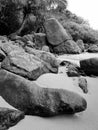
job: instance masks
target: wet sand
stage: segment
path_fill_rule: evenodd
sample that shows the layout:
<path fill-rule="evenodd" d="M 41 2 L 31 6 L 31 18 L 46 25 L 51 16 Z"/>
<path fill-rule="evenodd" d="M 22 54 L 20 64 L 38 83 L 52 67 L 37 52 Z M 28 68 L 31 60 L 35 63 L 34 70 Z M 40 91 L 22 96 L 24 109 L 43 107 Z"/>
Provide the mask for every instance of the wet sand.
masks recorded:
<path fill-rule="evenodd" d="M 26 116 L 24 120 L 20 121 L 16 126 L 10 128 L 9 130 L 98 130 L 98 111 L 97 113 L 98 107 L 98 78 L 94 78 L 86 77 L 86 78 L 88 82 L 88 90 L 89 90 L 88 94 L 83 94 L 82 90 L 78 87 L 77 82 L 77 80 L 74 80 L 73 82 L 72 78 L 67 78 L 66 74 L 45 74 L 47 75 L 42 75 L 36 82 L 41 85 L 43 85 L 49 87 L 60 88 L 67 89 L 71 91 L 74 91 L 82 95 L 87 101 L 88 106 L 87 107 L 86 111 L 74 115 L 68 116 L 69 115 L 58 116 L 50 118 L 43 118 L 35 116 Z M 1 97 L 0 99 L 0 106 L 2 107 L 6 107 L 13 108 L 5 102 Z M 84 56 L 82 55 L 78 57 L 80 58 L 78 59 L 77 58 L 78 56 L 74 55 L 74 61 L 78 63 L 79 63 L 78 60 L 80 59 L 85 57 L 85 54 Z M 72 57 L 70 56 L 69 58 L 64 56 L 59 58 L 69 59 L 69 61 Z"/>

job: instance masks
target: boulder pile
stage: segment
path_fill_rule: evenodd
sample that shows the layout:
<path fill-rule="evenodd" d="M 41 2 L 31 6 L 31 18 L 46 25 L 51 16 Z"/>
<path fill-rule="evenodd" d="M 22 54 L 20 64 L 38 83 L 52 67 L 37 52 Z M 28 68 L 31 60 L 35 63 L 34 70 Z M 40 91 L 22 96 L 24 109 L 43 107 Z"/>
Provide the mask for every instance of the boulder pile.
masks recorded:
<path fill-rule="evenodd" d="M 84 94 L 88 92 L 86 79 L 79 76 L 94 75 L 98 76 L 98 70 L 97 72 L 98 64 L 98 58 L 88 59 L 80 61 L 80 67 L 74 64 L 65 60 L 66 61 L 59 61 L 57 57 L 63 54 L 79 54 L 83 52 L 98 52 L 98 32 L 90 28 L 88 23 L 84 20 L 82 18 L 78 17 L 67 9 L 67 4 L 68 4 L 66 0 L 56 0 L 52 1 L 48 0 L 44 1 L 45 0 L 0 0 L 0 95 L 11 105 L 18 110 L 12 110 L 5 108 L 0 108 L 0 129 L 7 129 L 12 126 L 18 123 L 22 119 L 24 118 L 24 115 L 35 115 L 39 116 L 46 117 L 54 116 L 64 114 L 74 114 L 86 110 L 87 106 L 87 101 L 82 96 L 77 93 L 66 90 L 66 83 L 65 85 L 65 89 L 61 89 L 49 88 L 42 87 L 38 84 L 33 81 L 37 80 L 41 75 L 48 73 L 53 73 L 58 74 L 60 66 L 66 67 L 67 70 L 66 73 L 68 77 L 79 77 L 79 87 L 83 90 Z"/>

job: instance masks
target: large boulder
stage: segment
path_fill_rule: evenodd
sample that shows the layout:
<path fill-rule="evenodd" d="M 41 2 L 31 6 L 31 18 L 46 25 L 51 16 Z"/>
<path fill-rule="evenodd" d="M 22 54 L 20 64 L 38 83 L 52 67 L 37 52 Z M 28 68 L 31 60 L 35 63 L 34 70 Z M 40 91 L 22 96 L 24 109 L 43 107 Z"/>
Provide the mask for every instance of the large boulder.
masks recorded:
<path fill-rule="evenodd" d="M 85 59 L 80 61 L 80 66 L 82 70 L 85 70 L 83 71 L 87 74 L 85 75 L 94 75 L 98 76 L 98 58 L 92 58 L 88 59 Z"/>
<path fill-rule="evenodd" d="M 44 25 L 47 37 L 49 43 L 54 46 L 60 45 L 62 43 L 70 39 L 71 39 L 71 38 L 63 27 L 59 22 L 59 21 L 54 18 L 51 18 L 47 20 Z"/>
<path fill-rule="evenodd" d="M 7 108 L 1 108 L 0 106 L 0 130 L 7 130 L 11 127 L 15 125 L 21 120 L 24 118 L 24 112 L 22 112 L 18 110 L 14 110 Z"/>
<path fill-rule="evenodd" d="M 79 46 L 76 44 L 77 43 L 72 40 L 66 40 L 68 41 L 64 42 L 61 44 L 52 48 L 53 52 L 57 54 L 77 54 L 81 53 L 81 48 L 80 50 Z"/>
<path fill-rule="evenodd" d="M 24 52 L 24 50 L 20 45 L 20 47 L 16 45 L 16 43 L 12 41 L 7 41 L 3 43 L 4 42 L 0 41 L 0 49 L 7 55 L 8 55 L 13 51 L 17 51 Z"/>
<path fill-rule="evenodd" d="M 17 51 L 18 50 L 10 52 L 10 54 L 5 58 L 1 64 L 1 67 L 7 70 L 22 76 L 29 79 L 30 80 L 35 80 L 41 75 L 45 73 L 53 72 L 56 73 L 58 72 L 58 68 L 57 66 L 53 66 L 52 68 L 52 63 L 50 66 L 50 63 L 47 63 L 40 59 L 38 57 L 31 54 L 25 53 L 27 52 Z"/>
<path fill-rule="evenodd" d="M 50 53 L 42 51 L 36 50 L 32 48 L 28 47 L 25 48 L 25 50 L 20 46 L 20 47 L 16 45 L 13 44 L 15 44 L 14 40 L 13 42 L 9 41 L 4 43 L 0 42 L 0 47 L 3 52 L 7 55 L 3 62 L 2 63 L 2 68 L 6 68 L 5 69 L 20 75 L 27 78 L 31 80 L 35 80 L 36 79 L 41 75 L 45 73 L 51 73 L 49 72 L 57 73 L 58 71 L 58 66 L 59 66 L 57 61 L 55 57 Z M 26 49 L 27 52 L 25 52 Z"/>
<path fill-rule="evenodd" d="M 46 88 L 41 87 L 37 84 L 35 82 L 31 82 L 17 75 L 11 73 L 5 70 L 0 69 L 0 95 L 11 105 L 20 110 L 26 112 L 24 113 L 30 115 L 47 116 L 53 116 L 61 114 L 72 114 L 83 111 L 86 109 L 87 105 L 86 100 L 76 93 L 66 90 L 61 89 L 57 89 L 47 88 L 47 85 Z"/>
<path fill-rule="evenodd" d="M 37 57 L 47 63 L 50 64 L 52 70 L 52 66 L 54 69 L 58 68 L 59 64 L 59 62 L 53 54 L 45 51 L 37 50 L 33 49 L 29 47 L 26 47 L 25 50 L 27 53 L 35 55 Z"/>

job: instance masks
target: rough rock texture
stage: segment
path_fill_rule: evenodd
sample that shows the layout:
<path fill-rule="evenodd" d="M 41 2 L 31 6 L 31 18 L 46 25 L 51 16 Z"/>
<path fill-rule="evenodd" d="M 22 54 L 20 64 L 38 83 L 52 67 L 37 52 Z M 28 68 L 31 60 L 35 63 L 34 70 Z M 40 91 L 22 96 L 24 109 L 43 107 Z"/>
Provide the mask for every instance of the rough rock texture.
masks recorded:
<path fill-rule="evenodd" d="M 78 83 L 79 81 L 79 86 L 83 91 L 84 93 L 88 93 L 88 89 L 87 80 L 85 78 L 81 77 L 80 76 Z"/>
<path fill-rule="evenodd" d="M 47 45 L 46 38 L 46 34 L 44 33 L 35 33 L 33 32 L 32 34 L 28 34 L 23 36 L 23 37 L 16 35 L 12 34 L 11 36 L 10 34 L 10 39 L 16 41 L 14 42 L 21 43 L 19 44 L 23 47 L 27 46 L 37 49 L 41 50 L 43 46 Z"/>
<path fill-rule="evenodd" d="M 45 62 L 37 57 L 31 54 L 26 53 L 26 52 L 17 51 L 13 51 L 8 55 L 9 56 L 5 58 L 1 65 L 1 67 L 7 70 L 22 76 L 28 78 L 30 80 L 35 80 L 41 75 L 45 73 L 47 73 L 52 72 L 57 73 L 58 69 L 57 65 L 56 67 L 51 65 L 50 64 Z"/>
<path fill-rule="evenodd" d="M 67 34 L 66 30 L 63 28 L 63 27 L 59 22 L 59 21 L 54 18 L 51 18 L 46 21 L 44 27 L 45 25 L 45 29 L 48 41 L 51 45 L 55 46 L 59 45 L 64 42 L 72 38 Z"/>
<path fill-rule="evenodd" d="M 39 50 L 36 50 L 29 47 L 26 47 L 25 50 L 27 53 L 35 55 L 35 56 L 44 61 L 51 65 L 54 69 L 58 68 L 59 64 L 58 61 L 55 56 L 51 53 Z"/>
<path fill-rule="evenodd" d="M 80 67 L 75 64 L 72 63 L 68 61 L 62 61 L 61 63 L 60 61 L 60 66 L 65 66 L 66 68 L 66 72 L 69 77 L 76 77 L 81 75 L 85 75 L 83 71 L 82 71 Z"/>
<path fill-rule="evenodd" d="M 34 40 L 35 46 L 36 49 L 40 49 L 41 50 L 43 46 L 47 45 L 46 38 L 46 34 L 44 33 L 34 33 L 34 37 L 35 41 Z"/>
<path fill-rule="evenodd" d="M 50 51 L 49 47 L 44 45 L 42 48 L 42 51 L 49 52 L 50 52 Z"/>
<path fill-rule="evenodd" d="M 92 58 L 88 59 L 82 60 L 80 62 L 80 66 L 82 70 L 85 70 L 83 71 L 87 74 L 85 75 L 94 75 L 98 76 L 98 58 Z"/>
<path fill-rule="evenodd" d="M 24 50 L 20 45 L 20 47 L 15 44 L 15 42 L 11 41 L 7 41 L 3 43 L 4 42 L 0 41 L 0 49 L 7 55 L 8 55 L 13 51 L 17 51 L 24 52 Z"/>
<path fill-rule="evenodd" d="M 98 45 L 91 45 L 87 50 L 88 52 L 93 53 L 98 53 Z"/>
<path fill-rule="evenodd" d="M 0 106 L 0 130 L 7 130 L 11 127 L 15 125 L 21 120 L 24 118 L 24 112 L 22 112 L 18 110 L 14 110 L 7 108 L 1 108 Z"/>
<path fill-rule="evenodd" d="M 18 109 L 23 111 L 27 114 L 32 115 L 45 116 L 52 116 L 62 114 L 72 114 L 86 110 L 87 104 L 84 98 L 77 94 L 76 93 L 61 89 L 43 88 L 39 87 L 38 85 L 33 82 L 31 82 L 21 77 L 11 73 L 4 70 L 0 70 L 0 93 L 3 98 L 11 105 Z"/>
<path fill-rule="evenodd" d="M 9 42 L 4 43 L 0 42 L 0 47 L 2 50 L 7 56 L 2 63 L 1 67 L 12 72 L 18 74 L 31 80 L 34 80 L 38 78 L 41 74 L 53 72 L 53 73 L 57 73 L 58 71 L 58 66 L 59 66 L 57 61 L 55 57 L 55 56 L 50 53 L 38 50 L 37 50 L 27 47 L 27 50 L 25 47 L 25 50 L 20 46 L 21 47 L 14 45 L 16 43 L 14 42 L 9 41 Z M 32 52 L 34 53 L 30 53 L 30 51 Z M 26 49 L 27 52 L 25 52 Z"/>
<path fill-rule="evenodd" d="M 76 42 L 79 47 L 80 47 L 82 53 L 83 51 L 84 53 L 85 47 L 83 41 L 84 40 L 78 39 Z"/>
<path fill-rule="evenodd" d="M 72 40 L 66 40 L 68 41 L 64 42 L 61 44 L 57 46 L 52 48 L 54 53 L 59 54 L 77 54 L 81 53 L 81 48 L 80 50 L 79 46 L 76 44 L 77 43 Z"/>

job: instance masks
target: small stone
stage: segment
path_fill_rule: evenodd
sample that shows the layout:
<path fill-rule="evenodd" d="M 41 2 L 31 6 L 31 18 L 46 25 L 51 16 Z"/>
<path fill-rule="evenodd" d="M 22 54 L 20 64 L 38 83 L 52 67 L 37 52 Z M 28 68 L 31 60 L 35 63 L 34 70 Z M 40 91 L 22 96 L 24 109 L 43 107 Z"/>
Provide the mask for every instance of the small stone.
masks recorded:
<path fill-rule="evenodd" d="M 84 93 L 88 93 L 88 87 L 87 89 L 88 85 L 87 84 L 87 80 L 84 78 L 80 77 L 79 80 L 79 86 L 83 91 Z"/>
<path fill-rule="evenodd" d="M 13 126 L 15 126 L 20 120 L 24 119 L 25 114 L 24 116 L 24 114 L 25 113 L 18 110 L 13 110 L 8 108 L 4 108 L 0 107 L 0 130 L 6 130 Z"/>

